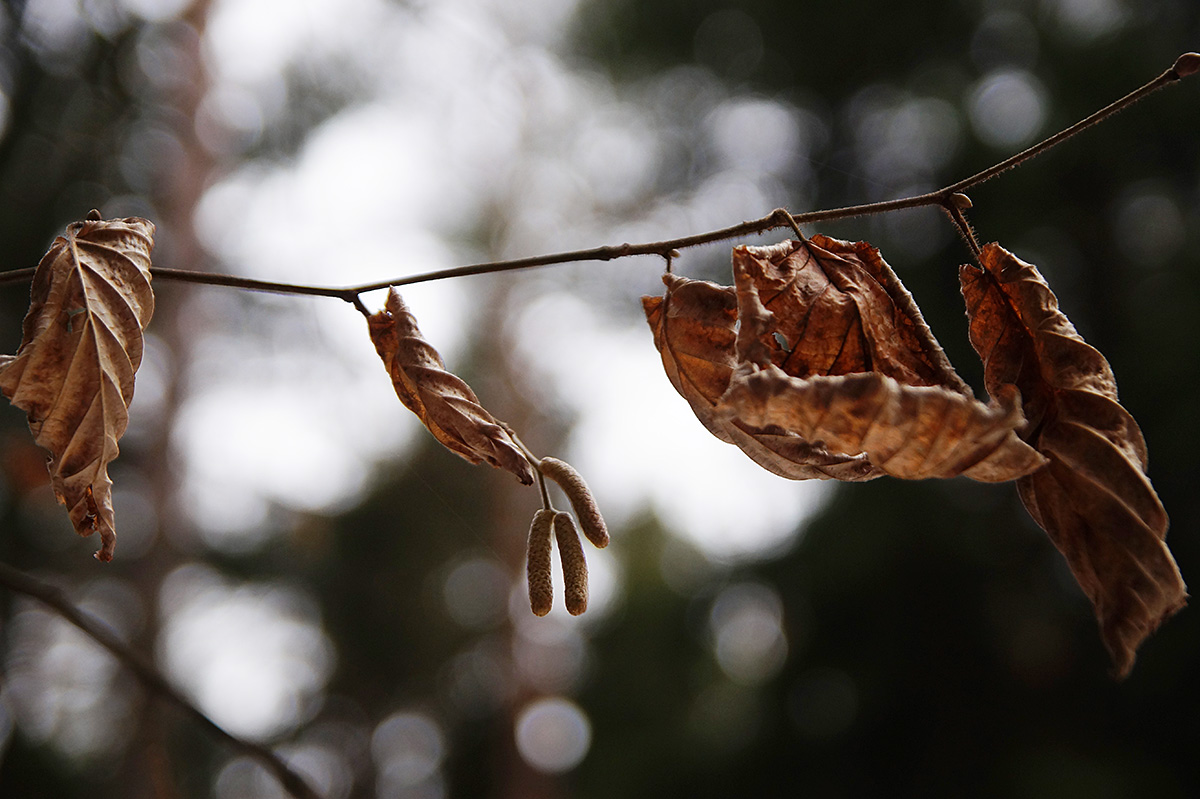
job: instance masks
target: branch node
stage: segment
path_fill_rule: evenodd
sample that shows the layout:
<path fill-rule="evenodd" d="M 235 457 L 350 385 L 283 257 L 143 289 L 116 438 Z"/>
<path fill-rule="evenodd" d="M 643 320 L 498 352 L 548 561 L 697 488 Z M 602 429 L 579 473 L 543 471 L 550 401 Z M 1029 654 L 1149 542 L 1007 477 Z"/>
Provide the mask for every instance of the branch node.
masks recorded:
<path fill-rule="evenodd" d="M 779 221 L 779 226 L 787 225 L 795 232 L 798 240 L 803 242 L 807 240 L 803 233 L 802 233 L 796 220 L 790 212 L 785 208 L 780 207 L 773 211 L 770 217 Z"/>
<path fill-rule="evenodd" d="M 964 211 L 973 207 L 973 203 L 966 194 L 959 192 L 955 192 L 948 197 L 948 202 L 960 211 Z"/>
<path fill-rule="evenodd" d="M 971 202 L 965 194 L 957 192 L 943 198 L 941 205 L 958 229 L 963 239 L 975 257 L 979 256 L 981 249 L 973 229 L 966 217 L 965 210 L 972 207 Z"/>
<path fill-rule="evenodd" d="M 359 292 L 349 292 L 342 298 L 347 302 L 353 305 L 356 310 L 357 310 L 369 319 L 372 315 L 370 311 L 362 301 Z"/>

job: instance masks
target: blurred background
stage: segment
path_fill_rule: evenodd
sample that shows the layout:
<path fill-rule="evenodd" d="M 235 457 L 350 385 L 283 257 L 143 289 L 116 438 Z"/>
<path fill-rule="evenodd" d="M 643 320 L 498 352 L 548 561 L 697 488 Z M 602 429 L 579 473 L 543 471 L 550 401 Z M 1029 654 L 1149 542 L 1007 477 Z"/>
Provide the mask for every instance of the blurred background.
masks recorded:
<path fill-rule="evenodd" d="M 584 617 L 530 615 L 524 591 L 524 543 L 537 492 L 441 450 L 398 402 L 355 310 L 332 299 L 266 295 L 162 281 L 121 455 L 112 467 L 119 539 L 114 563 L 99 565 L 54 500 L 22 412 L 0 409 L 0 559 L 58 585 L 156 663 L 203 710 L 232 733 L 273 746 L 327 798 L 798 796 L 1186 797 L 1200 795 L 1200 624 L 1188 609 L 1148 641 L 1129 680 L 1114 684 L 1087 600 L 1010 485 L 887 480 L 851 486 L 793 483 L 766 473 L 704 430 L 664 377 L 638 297 L 661 292 L 661 261 L 645 258 L 423 284 L 404 291 L 428 339 L 537 453 L 564 456 L 586 475 L 608 517 L 614 541 L 603 553 L 589 548 L 593 601 Z M 1200 6 L 1187 0 L 927 0 L 902 4 L 703 0 L 26 0 L 0 10 L 0 242 L 5 270 L 32 267 L 61 228 L 97 207 L 107 216 L 146 215 L 158 225 L 155 265 L 333 286 L 375 281 L 466 263 L 693 234 L 761 216 L 782 204 L 796 212 L 920 193 L 968 176 L 1136 88 L 1200 45 Z M 1196 393 L 1200 390 L 1200 78 L 1156 95 L 1065 146 L 970 192 L 977 232 L 1040 265 L 1078 329 L 1108 356 L 1151 450 L 1151 475 L 1173 521 L 1169 541 L 1186 578 L 1200 574 Z M 0 591 L 0 795 L 7 797 L 283 797 L 262 768 L 208 738 L 74 629 L 31 601 Z M 967 342 L 955 267 L 968 256 L 950 225 L 929 209 L 825 225 L 815 232 L 877 244 L 913 293 L 957 369 L 980 390 L 981 369 Z M 729 243 L 685 251 L 674 267 L 687 276 L 730 283 Z M 0 286 L 0 352 L 16 351 L 28 290 Z"/>

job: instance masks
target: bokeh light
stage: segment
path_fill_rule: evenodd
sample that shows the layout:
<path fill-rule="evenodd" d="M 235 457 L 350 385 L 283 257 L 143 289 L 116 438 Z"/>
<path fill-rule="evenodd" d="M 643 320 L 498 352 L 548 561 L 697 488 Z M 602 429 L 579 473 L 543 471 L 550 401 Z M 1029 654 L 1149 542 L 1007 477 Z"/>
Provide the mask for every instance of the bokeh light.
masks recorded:
<path fill-rule="evenodd" d="M 374 730 L 371 740 L 371 749 L 377 773 L 377 797 L 395 797 L 415 795 L 429 795 L 432 790 L 440 790 L 441 780 L 440 767 L 446 754 L 446 745 L 441 727 L 429 716 L 418 712 L 404 711 L 387 716 Z"/>
<path fill-rule="evenodd" d="M 562 697 L 545 697 L 529 703 L 518 713 L 515 723 L 516 744 L 521 757 L 535 769 L 549 773 L 561 773 L 571 770 L 582 761 L 591 745 L 591 724 L 585 712 L 575 703 Z"/>
<path fill-rule="evenodd" d="M 968 99 L 968 110 L 975 135 L 993 147 L 1004 149 L 1030 143 L 1040 131 L 1047 115 L 1048 99 L 1044 88 L 1034 75 L 1022 69 L 998 69 L 983 77 L 972 90 Z"/>
<path fill-rule="evenodd" d="M 159 645 L 159 660 L 169 675 L 185 689 L 211 718 L 232 732 L 254 738 L 269 738 L 295 725 L 313 713 L 312 702 L 329 677 L 335 661 L 332 646 L 322 631 L 312 601 L 299 590 L 278 585 L 231 585 L 212 570 L 195 564 L 177 568 L 164 582 L 159 601 L 166 619 Z"/>
<path fill-rule="evenodd" d="M 729 678 L 739 683 L 753 685 L 773 677 L 782 667 L 788 652 L 788 642 L 783 630 L 782 603 L 777 592 L 765 585 L 754 583 L 737 583 L 724 588 L 714 600 L 710 613 L 709 622 L 714 654 L 721 668 Z"/>
<path fill-rule="evenodd" d="M 43 606 L 21 602 L 6 631 L 9 642 L 4 664 L 7 681 L 4 697 L 6 707 L 27 737 L 41 743 L 48 743 L 69 757 L 96 761 L 119 755 L 129 741 L 136 699 L 132 681 L 113 656 L 77 628 Z M 140 600 L 131 587 L 117 580 L 99 580 L 85 587 L 73 599 L 83 611 L 103 621 L 120 639 L 129 640 L 138 630 L 144 619 Z"/>
<path fill-rule="evenodd" d="M 1176 199 L 1157 186 L 1133 185 L 1117 201 L 1113 220 L 1117 241 L 1124 256 L 1137 265 L 1144 267 L 1159 267 L 1164 265 L 1184 246 L 1187 234 L 1184 216 Z"/>

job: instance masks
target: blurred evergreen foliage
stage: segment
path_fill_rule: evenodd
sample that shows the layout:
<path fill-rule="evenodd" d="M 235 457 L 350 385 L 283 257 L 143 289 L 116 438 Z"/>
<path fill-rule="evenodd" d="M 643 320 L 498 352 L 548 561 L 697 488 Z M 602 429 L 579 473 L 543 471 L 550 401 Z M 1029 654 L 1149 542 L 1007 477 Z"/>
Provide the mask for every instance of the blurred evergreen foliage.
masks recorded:
<path fill-rule="evenodd" d="M 345 756 L 357 779 L 349 796 L 373 796 L 369 735 L 397 707 L 419 707 L 447 725 L 444 792 L 449 796 L 709 797 L 744 796 L 895 797 L 1183 797 L 1200 795 L 1193 754 L 1199 749 L 1200 626 L 1186 610 L 1149 641 L 1130 680 L 1113 684 L 1089 608 L 1053 548 L 1021 508 L 1012 486 L 879 482 L 840 488 L 788 551 L 763 561 L 709 564 L 649 516 L 613 536 L 623 582 L 616 609 L 588 629 L 581 680 L 568 686 L 592 721 L 592 748 L 580 767 L 559 779 L 541 776 L 522 765 L 512 743 L 513 713 L 529 695 L 513 675 L 513 631 L 505 592 L 495 613 L 468 607 L 455 616 L 444 598 L 447 576 L 469 560 L 476 576 L 519 573 L 521 531 L 508 482 L 427 448 L 385 476 L 361 505 L 333 518 L 305 518 L 271 548 L 242 556 L 187 552 L 163 539 L 149 558 L 110 571 L 134 584 L 150 609 L 163 574 L 182 560 L 202 558 L 232 580 L 291 582 L 312 594 L 337 655 L 336 671 L 308 722 L 280 745 L 325 742 Z M 684 0 L 590 0 L 581 6 L 574 45 L 579 61 L 628 84 L 682 65 L 711 70 L 738 90 L 798 104 L 828 123 L 830 139 L 816 157 L 811 208 L 862 202 L 902 187 L 881 186 L 857 158 L 852 105 L 873 90 L 942 99 L 961 112 L 967 87 L 1008 57 L 977 34 L 987 15 L 1015 11 L 1033 26 L 1037 56 L 1027 63 L 1050 98 L 1045 133 L 1078 119 L 1164 70 L 1179 53 L 1200 47 L 1200 6 L 1187 0 L 1093 3 L 1126 14 L 1123 25 L 1089 39 L 1071 34 L 1059 11 L 1084 4 L 926 0 L 907 4 Z M 1172 518 L 1171 545 L 1186 578 L 1198 573 L 1200 510 L 1193 451 L 1200 436 L 1194 400 L 1200 390 L 1200 138 L 1195 135 L 1198 86 L 1187 83 L 1148 100 L 1054 152 L 970 192 L 980 237 L 1038 255 L 1069 316 L 1114 365 L 1126 407 L 1140 420 L 1150 446 L 1152 477 Z M 103 204 L 151 214 L 156 186 L 130 158 L 153 108 L 128 78 L 137 40 L 154 32 L 132 23 L 105 36 L 89 30 L 70 64 L 41 61 L 17 25 L 24 3 L 9 2 L 0 29 L 0 83 L 9 111 L 0 142 L 0 236 L 9 270 L 33 265 L 63 224 Z M 140 695 L 118 730 L 130 742 L 110 757 L 75 759 L 0 726 L 0 797 L 207 796 L 230 755 Z M 957 367 L 976 383 L 954 268 L 967 254 L 951 235 L 918 257 L 909 254 L 882 219 L 859 219 L 828 225 L 821 233 L 872 240 L 898 269 Z M 83 589 L 96 579 L 90 559 L 64 555 L 23 500 L 38 453 L 23 443 L 25 420 L 8 406 L 0 414 L 5 481 L 0 487 L 0 558 Z M 779 601 L 787 652 L 762 674 L 730 672 L 715 657 L 714 605 L 740 590 Z M 1138 196 L 1167 196 L 1183 216 L 1185 237 L 1164 259 L 1139 261 L 1121 214 Z M 943 185 L 995 162 L 1007 153 L 968 134 L 936 174 Z M 26 293 L 11 287 L 0 293 L 0 340 L 15 349 Z M 273 146 L 285 152 L 336 101 L 318 97 Z M 120 463 L 131 472 L 164 470 L 160 452 L 124 445 Z M 9 668 L 18 601 L 0 592 Z M 156 612 L 149 610 L 134 645 L 153 651 Z M 678 185 L 684 175 L 663 174 L 663 185 Z"/>

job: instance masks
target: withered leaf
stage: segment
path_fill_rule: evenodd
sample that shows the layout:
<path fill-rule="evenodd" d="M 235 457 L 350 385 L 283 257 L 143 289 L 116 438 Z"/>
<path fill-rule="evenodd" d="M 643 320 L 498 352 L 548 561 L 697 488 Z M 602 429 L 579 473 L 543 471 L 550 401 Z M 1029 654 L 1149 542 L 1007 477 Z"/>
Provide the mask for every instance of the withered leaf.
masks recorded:
<path fill-rule="evenodd" d="M 960 475 L 988 481 L 1009 480 L 1039 467 L 1044 460 L 1012 432 L 1023 422 L 1016 392 L 1010 390 L 989 406 L 977 401 L 950 365 L 907 291 L 873 247 L 816 236 L 810 241 L 791 241 L 767 247 L 736 247 L 733 253 L 736 290 L 669 277 L 667 296 L 643 300 L 669 378 L 711 432 L 743 448 L 755 461 L 785 476 L 864 480 L 887 474 L 911 479 Z"/>
<path fill-rule="evenodd" d="M 764 247 L 740 246 L 733 249 L 734 276 L 739 289 L 745 290 L 753 286 L 764 308 L 773 316 L 773 326 L 760 334 L 773 363 L 792 377 L 877 372 L 907 385 L 942 387 L 965 396 L 972 396 L 970 389 L 956 373 L 922 317 L 916 303 L 875 247 L 865 242 L 852 243 L 817 235 L 806 241 L 787 241 Z"/>
<path fill-rule="evenodd" d="M 741 362 L 720 405 L 726 413 L 754 425 L 774 424 L 838 453 L 861 453 L 883 473 L 907 479 L 940 478 L 962 475 L 985 481 L 1008 481 L 1039 467 L 1045 461 L 1017 437 L 1013 429 L 1023 422 L 1015 390 L 1010 389 L 989 406 L 979 402 L 951 366 L 909 294 L 875 248 L 817 236 L 810 241 L 787 242 L 770 247 L 734 249 L 734 269 L 740 325 L 737 350 Z M 784 348 L 780 340 L 796 344 Z"/>
<path fill-rule="evenodd" d="M 481 404 L 477 396 L 465 381 L 446 370 L 444 361 L 434 347 L 422 338 L 415 319 L 394 287 L 389 292 L 385 307 L 368 319 L 369 334 L 392 379 L 395 391 L 403 404 L 412 411 L 443 446 L 474 464 L 483 462 L 514 474 L 526 486 L 533 483 L 532 468 L 507 431 Z"/>
<path fill-rule="evenodd" d="M 1147 476 L 1147 454 L 1143 436 L 1133 417 L 1118 403 L 1116 381 L 1105 358 L 1078 335 L 1038 270 L 993 242 L 983 249 L 980 260 L 985 270 L 963 265 L 960 277 L 970 323 L 970 340 L 984 362 L 986 387 L 994 393 L 1013 386 L 1021 392 L 1028 421 L 1021 435 L 1050 460 L 1047 467 L 1017 481 L 1024 505 L 1062 553 L 1092 604 L 1118 677 L 1130 673 L 1140 643 L 1186 602 L 1186 588 L 1176 564 L 1165 543 L 1168 517 Z"/>
<path fill-rule="evenodd" d="M 690 406 L 701 423 L 720 440 L 736 445 L 763 468 L 790 479 L 835 479 L 851 481 L 869 480 L 883 473 L 871 466 L 863 456 L 834 454 L 778 427 L 757 428 L 718 413 L 717 404 L 728 388 L 736 363 L 737 299 L 733 288 L 666 274 L 662 277 L 667 289 L 663 297 L 643 297 L 643 307 L 670 382 Z"/>
<path fill-rule="evenodd" d="M 112 559 L 115 543 L 112 486 L 106 467 L 118 456 L 118 441 L 126 429 L 135 376 L 143 354 L 143 332 L 155 309 L 150 272 L 154 225 L 141 217 L 103 221 L 93 218 L 67 226 L 66 235 L 56 238 L 34 273 L 30 307 L 23 324 L 23 339 L 16 355 L 0 357 L 0 390 L 19 408 L 25 411 L 36 442 L 51 453 L 49 465 L 53 490 L 68 511 L 76 532 L 85 536 L 100 532 L 101 546 L 95 557 L 105 562 Z"/>
<path fill-rule="evenodd" d="M 1043 459 L 1013 436 L 1013 429 L 1024 420 L 1015 400 L 989 405 L 937 386 L 910 386 L 877 372 L 804 378 L 792 378 L 773 364 L 762 369 L 737 373 L 721 405 L 748 424 L 778 426 L 836 452 L 860 452 L 883 473 L 905 479 L 946 478 L 962 475 L 986 482 L 1007 481 L 1040 467 Z"/>

